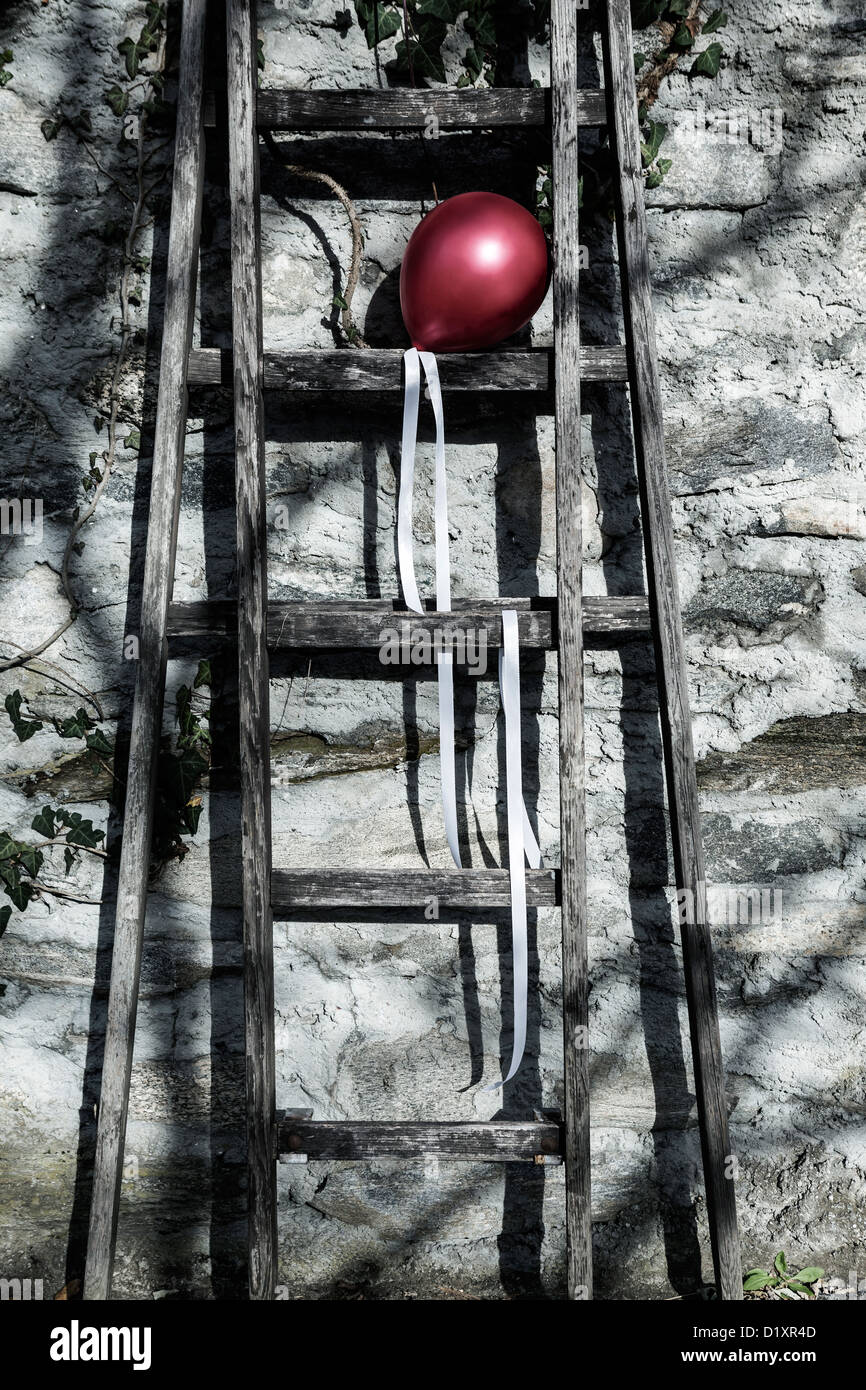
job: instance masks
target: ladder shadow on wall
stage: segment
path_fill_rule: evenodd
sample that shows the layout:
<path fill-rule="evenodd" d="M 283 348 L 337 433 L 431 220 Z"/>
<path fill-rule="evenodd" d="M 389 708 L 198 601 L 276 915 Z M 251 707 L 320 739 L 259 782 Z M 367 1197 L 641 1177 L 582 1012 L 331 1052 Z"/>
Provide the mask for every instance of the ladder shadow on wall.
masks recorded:
<path fill-rule="evenodd" d="M 115 924 L 118 867 L 116 855 L 123 825 L 122 793 L 128 756 L 136 663 L 125 660 L 112 634 L 111 649 L 117 656 L 109 668 L 108 692 L 119 692 L 114 761 L 115 784 L 107 815 L 106 842 L 112 852 L 106 862 L 98 921 L 94 980 L 88 1008 L 87 1038 L 78 1120 L 73 1183 L 66 1238 L 64 1280 L 70 1300 L 80 1300 L 86 1254 L 96 1140 L 96 1111 L 100 1098 L 111 961 Z M 125 597 L 124 634 L 138 633 L 150 496 L 150 489 L 168 243 L 169 211 L 167 204 L 154 214 L 150 266 L 147 323 L 143 337 L 142 394 L 140 427 L 141 439 L 133 483 L 130 525 L 130 564 Z M 79 5 L 65 22 L 71 51 L 93 24 L 88 5 Z M 169 6 L 169 67 L 178 41 L 179 12 Z M 69 201 L 76 201 L 74 161 L 69 167 Z M 59 224 L 59 241 L 68 244 L 69 228 L 62 218 Z M 99 625 L 99 613 L 87 615 L 90 633 Z M 122 478 L 124 470 L 120 459 L 113 470 Z M 119 1229 L 122 1241 L 124 1212 L 121 1206 Z M 55 258 L 46 251 L 47 264 Z"/>
<path fill-rule="evenodd" d="M 596 1296 L 615 1288 L 628 1245 L 637 1254 L 636 1240 L 646 1231 L 649 1244 L 656 1221 L 661 1225 L 669 1281 L 679 1295 L 693 1294 L 704 1286 L 694 1193 L 700 1182 L 700 1151 L 697 1128 L 690 1122 L 695 1100 L 686 1066 L 688 1048 L 679 1017 L 684 986 L 672 911 L 664 886 L 674 883 L 652 642 L 633 640 L 620 645 L 621 696 L 618 720 L 625 780 L 622 829 L 627 860 L 629 925 L 636 950 L 641 1028 L 656 1111 L 652 1126 L 653 1170 L 650 1183 L 635 1192 L 627 1211 L 628 1228 L 597 1233 L 595 1254 Z M 628 391 L 625 386 L 586 384 L 582 394 L 582 412 L 589 422 L 602 544 L 600 565 L 605 591 L 612 596 L 647 593 Z M 581 241 L 588 244 L 589 265 L 582 278 L 582 339 L 589 345 L 621 341 L 620 277 L 614 257 L 616 234 L 602 211 L 584 220 Z M 589 155 L 603 189 L 607 164 L 598 131 L 581 131 L 581 153 Z M 587 666 L 587 712 L 592 714 L 592 667 Z M 586 84 L 601 80 L 597 68 Z M 588 785 L 594 773 L 587 763 Z M 617 952 L 618 968 L 625 957 Z"/>

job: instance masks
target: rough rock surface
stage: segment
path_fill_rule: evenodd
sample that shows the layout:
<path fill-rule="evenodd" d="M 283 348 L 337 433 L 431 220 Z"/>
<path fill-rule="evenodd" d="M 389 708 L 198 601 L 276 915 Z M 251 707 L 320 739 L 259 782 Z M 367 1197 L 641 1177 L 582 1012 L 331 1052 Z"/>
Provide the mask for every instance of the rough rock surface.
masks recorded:
<path fill-rule="evenodd" d="M 657 326 L 709 872 L 717 908 L 717 965 L 745 1260 L 760 1265 L 780 1247 L 845 1281 L 863 1262 L 866 1149 L 863 1108 L 866 522 L 863 503 L 866 222 L 862 25 L 849 7 L 773 0 L 757 16 L 733 13 L 724 36 L 730 59 L 717 84 L 673 77 L 658 103 L 674 168 L 648 201 Z M 3 643 L 36 644 L 65 616 L 58 566 L 111 373 L 116 342 L 117 261 L 108 226 L 124 219 L 127 152 L 101 92 L 117 76 L 117 42 L 140 27 L 144 8 L 124 1 L 22 0 L 5 8 L 0 45 L 14 48 L 13 79 L 0 93 L 0 364 L 3 496 L 44 499 L 42 542 L 2 539 Z M 640 644 L 591 657 L 587 674 L 595 1249 L 599 1297 L 659 1297 L 695 1289 L 710 1273 L 680 956 L 673 918 L 651 653 Z M 242 1012 L 231 728 L 220 723 L 200 827 L 185 858 L 164 866 L 150 898 L 116 1275 L 116 1292 L 127 1298 L 224 1296 L 243 1280 Z M 502 1099 L 484 1091 L 509 1040 L 507 926 L 502 923 L 286 923 L 275 928 L 279 1105 L 311 1107 L 319 1118 L 518 1118 L 561 1101 L 560 952 L 556 914 L 537 914 L 528 1061 Z M 289 1165 L 280 1170 L 281 1293 L 287 1297 L 563 1296 L 562 1170 L 431 1164 Z M 52 1291 L 77 1275 L 112 924 L 113 868 L 92 856 L 64 882 L 101 906 L 54 898 L 14 914 L 0 944 L 1 1140 L 0 1274 L 44 1279 Z M 349 681 L 324 660 L 278 673 L 273 683 L 274 845 L 277 865 L 448 865 L 438 812 L 435 690 L 359 672 Z M 132 673 L 122 641 L 135 627 L 147 501 L 154 356 L 166 246 L 162 212 L 138 280 L 137 337 L 123 384 L 122 424 L 143 429 L 141 452 L 125 448 L 72 571 L 84 609 L 41 668 L 2 675 L 2 694 L 18 687 L 46 727 L 24 744 L 1 722 L 0 827 L 23 836 L 41 804 L 66 804 L 117 835 L 109 777 L 51 727 L 81 703 L 55 676 L 99 694 L 109 735 L 127 726 Z M 393 595 L 399 400 L 270 404 L 271 590 L 282 597 Z M 551 418 L 513 401 L 447 407 L 455 593 L 470 596 L 554 592 L 553 435 Z M 286 141 L 293 154 L 342 178 L 357 204 L 367 239 L 356 313 L 371 343 L 402 344 L 394 284 L 403 247 L 436 183 L 441 197 L 475 185 L 529 198 L 538 150 L 528 138 L 475 136 L 420 143 L 412 136 Z M 262 156 L 265 344 L 332 347 L 335 295 L 344 283 L 351 241 L 342 209 Z M 634 593 L 643 582 L 624 393 L 596 388 L 584 393 L 587 591 Z M 219 392 L 192 398 L 175 591 L 179 600 L 230 593 L 233 567 L 230 402 Z M 342 34 L 327 0 L 261 4 L 267 84 L 304 87 L 374 85 L 377 71 L 356 23 Z M 502 862 L 502 742 L 495 681 L 462 686 L 459 717 L 471 756 L 471 862 Z M 526 777 L 548 863 L 557 856 L 555 661 L 524 667 Z M 209 163 L 198 334 L 206 346 L 228 343 L 226 201 L 217 158 Z M 589 249 L 584 318 L 590 341 L 618 340 L 611 227 L 602 219 L 581 229 Z M 68 130 L 48 144 L 39 126 L 59 105 L 90 108 L 101 171 Z M 430 584 L 430 501 L 418 506 L 416 533 Z M 170 663 L 169 694 L 196 671 L 187 658 Z M 546 81 L 542 48 L 528 53 L 529 74 Z M 536 341 L 550 336 L 549 304 L 536 319 Z M 583 80 L 598 76 L 587 44 Z"/>

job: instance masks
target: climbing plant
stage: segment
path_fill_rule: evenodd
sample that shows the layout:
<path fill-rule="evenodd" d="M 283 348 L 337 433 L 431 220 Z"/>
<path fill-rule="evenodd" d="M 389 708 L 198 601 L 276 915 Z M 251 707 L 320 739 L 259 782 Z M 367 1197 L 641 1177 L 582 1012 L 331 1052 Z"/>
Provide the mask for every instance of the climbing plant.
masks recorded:
<path fill-rule="evenodd" d="M 371 50 L 400 34 L 389 68 L 396 74 L 408 77 L 413 86 L 428 80 L 443 83 L 447 80 L 445 50 L 456 51 L 462 69 L 456 83 L 457 87 L 498 85 L 511 76 L 503 72 L 502 53 L 512 51 L 516 38 L 542 40 L 549 26 L 551 0 L 529 0 L 525 5 L 503 8 L 497 0 L 354 0 L 355 14 Z M 687 74 L 693 78 L 717 76 L 723 56 L 722 43 L 715 41 L 697 51 L 699 38 L 716 33 L 727 24 L 727 14 L 718 8 L 702 19 L 700 0 L 631 0 L 634 29 L 654 39 L 651 52 L 635 52 L 636 86 L 643 139 L 642 156 L 647 187 L 658 187 L 671 167 L 671 161 L 660 157 L 660 149 L 668 130 L 663 124 L 648 120 L 648 112 L 658 96 L 662 81 L 678 68 L 684 57 L 693 58 Z M 551 224 L 549 169 L 544 166 L 539 169 L 538 212 L 543 225 Z"/>
<path fill-rule="evenodd" d="M 192 687 L 181 685 L 175 693 L 176 732 L 161 750 L 158 761 L 156 809 L 151 868 L 155 874 L 168 859 L 183 857 L 188 851 L 188 839 L 197 833 L 202 807 L 200 785 L 210 766 L 211 737 L 209 729 L 210 711 L 211 662 L 200 661 Z M 88 903 L 99 901 L 80 896 L 65 886 L 39 877 L 46 862 L 45 850 L 59 846 L 64 849 L 64 876 L 68 875 L 84 851 L 106 858 L 105 833 L 75 811 L 47 804 L 34 816 L 30 828 L 43 838 L 34 841 L 18 839 L 9 830 L 0 830 L 0 886 L 11 903 L 0 906 L 0 934 L 6 928 L 13 906 L 23 912 L 31 902 L 46 895 Z M 80 741 L 94 771 L 106 771 L 113 780 L 114 744 L 82 706 L 71 715 L 50 721 L 59 738 Z M 25 742 L 44 729 L 46 722 L 29 711 L 19 689 L 5 696 L 5 709 L 18 742 Z"/>
<path fill-rule="evenodd" d="M 119 57 L 117 78 L 104 91 L 104 100 L 120 123 L 119 139 L 120 159 L 115 169 L 108 168 L 95 141 L 92 110 L 62 104 L 40 124 L 44 140 L 75 139 L 106 183 L 106 198 L 111 200 L 99 233 L 107 247 L 117 246 L 121 252 L 116 286 L 120 312 L 106 403 L 94 417 L 95 434 L 105 433 L 104 447 L 92 450 L 81 483 L 85 500 L 74 507 L 60 568 L 61 582 L 69 613 L 48 637 L 28 649 L 19 649 L 0 660 L 0 670 L 30 666 L 34 659 L 54 645 L 77 619 L 84 605 L 75 592 L 70 571 L 74 557 L 82 554 L 85 544 L 80 534 L 95 513 L 111 477 L 120 443 L 132 451 L 140 446 L 140 431 L 132 428 L 120 441 L 122 384 L 134 338 L 133 308 L 141 303 L 140 280 L 150 265 L 139 249 L 141 238 L 152 217 L 154 200 L 165 179 L 166 167 L 157 167 L 157 157 L 170 143 L 164 131 L 153 133 L 150 121 L 164 106 L 166 5 L 152 1 L 145 7 L 145 21 L 137 37 L 125 36 L 117 45 Z"/>
<path fill-rule="evenodd" d="M 180 685 L 175 696 L 177 730 L 172 745 L 163 749 L 158 760 L 157 791 L 152 856 L 156 866 L 171 858 L 182 858 L 188 851 L 187 838 L 196 835 L 201 815 L 202 800 L 199 790 L 202 779 L 209 769 L 211 757 L 210 711 L 211 663 L 207 660 L 201 660 L 192 687 Z"/>
<path fill-rule="evenodd" d="M 105 858 L 105 833 L 77 812 L 47 804 L 32 818 L 31 827 L 41 838 L 35 841 L 17 839 L 9 830 L 0 830 L 0 886 L 11 904 L 0 905 L 0 932 L 4 931 L 14 907 L 22 912 L 35 900 L 45 895 L 85 902 L 94 901 L 83 897 L 63 885 L 46 881 L 39 875 L 46 864 L 46 850 L 62 845 L 64 852 L 64 875 L 67 876 L 84 851 Z M 82 740 L 94 769 L 106 768 L 105 759 L 113 757 L 113 745 L 82 706 L 72 715 L 52 721 L 57 735 L 63 739 Z M 44 728 L 44 721 L 26 711 L 20 690 L 16 689 L 6 696 L 4 704 L 14 732 L 20 742 L 26 742 Z"/>

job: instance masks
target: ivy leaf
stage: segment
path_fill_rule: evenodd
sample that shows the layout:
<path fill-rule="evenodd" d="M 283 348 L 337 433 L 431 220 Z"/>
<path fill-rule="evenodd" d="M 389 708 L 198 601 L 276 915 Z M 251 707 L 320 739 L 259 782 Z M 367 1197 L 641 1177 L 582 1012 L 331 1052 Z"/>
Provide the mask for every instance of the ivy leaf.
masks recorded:
<path fill-rule="evenodd" d="M 476 43 L 480 43 L 484 48 L 493 49 L 496 45 L 496 30 L 493 16 L 490 10 L 483 10 L 477 20 L 472 23 L 472 30 Z"/>
<path fill-rule="evenodd" d="M 475 81 L 481 75 L 482 69 L 482 61 L 475 48 L 470 46 L 464 55 L 463 61 L 472 81 Z"/>
<path fill-rule="evenodd" d="M 371 18 L 367 41 L 371 48 L 391 37 L 401 29 L 401 18 L 398 12 L 380 3 L 377 7 L 378 17 L 377 25 Z"/>
<path fill-rule="evenodd" d="M 656 188 L 663 182 L 663 173 L 654 170 L 649 176 L 646 181 L 646 188 L 649 190 Z"/>
<path fill-rule="evenodd" d="M 257 43 L 257 53 L 256 51 L 257 67 L 260 70 L 264 70 L 265 66 L 264 41 L 258 38 Z"/>
<path fill-rule="evenodd" d="M 79 708 L 74 716 L 67 717 L 62 723 L 55 720 L 55 728 L 60 738 L 83 738 L 89 729 L 93 727 L 93 723 L 84 708 Z"/>
<path fill-rule="evenodd" d="M 689 6 L 689 0 L 670 0 L 666 8 L 673 16 L 684 17 L 688 14 Z"/>
<path fill-rule="evenodd" d="M 56 829 L 54 817 L 55 813 L 51 806 L 47 805 L 34 817 L 31 823 L 31 828 L 48 839 L 54 839 L 56 835 Z"/>
<path fill-rule="evenodd" d="M 9 714 L 13 729 L 20 742 L 26 741 L 43 728 L 43 723 L 38 720 L 28 720 L 21 717 L 22 696 L 18 689 L 6 696 L 4 704 L 6 709 Z"/>
<path fill-rule="evenodd" d="M 667 127 L 659 122 L 651 121 L 649 124 L 647 141 L 641 143 L 641 151 L 644 167 L 651 165 L 655 160 L 662 144 L 667 134 Z"/>
<path fill-rule="evenodd" d="M 713 33 L 726 26 L 728 22 L 728 17 L 727 13 L 721 10 L 715 10 L 709 17 L 702 27 L 702 33 L 705 34 Z"/>
<path fill-rule="evenodd" d="M 166 779 L 176 804 L 186 806 L 190 799 L 194 788 L 198 780 L 207 770 L 209 765 L 207 760 L 193 748 L 183 749 L 178 755 L 172 755 L 166 764 Z"/>
<path fill-rule="evenodd" d="M 472 80 L 466 72 L 459 74 L 456 85 L 458 89 L 461 89 L 473 85 Z"/>
<path fill-rule="evenodd" d="M 40 127 L 42 134 L 46 141 L 52 141 L 56 138 L 63 124 L 62 120 L 46 119 L 41 122 Z"/>
<path fill-rule="evenodd" d="M 426 42 L 412 41 L 411 52 L 413 68 L 416 74 L 444 82 L 445 76 L 444 64 L 438 44 L 429 32 L 429 25 L 424 29 Z M 401 39 L 396 48 L 398 67 L 402 70 L 408 70 L 408 52 L 405 39 Z"/>
<path fill-rule="evenodd" d="M 40 868 L 44 861 L 44 857 L 40 850 L 34 846 L 23 844 L 19 844 L 19 858 L 21 863 L 27 871 L 31 878 L 36 878 Z"/>
<path fill-rule="evenodd" d="M 11 917 L 12 909 L 8 904 L 0 907 L 0 937 L 4 933 Z"/>
<path fill-rule="evenodd" d="M 70 870 L 76 861 L 76 856 L 73 850 L 67 846 L 64 851 L 65 875 L 68 876 Z"/>
<path fill-rule="evenodd" d="M 211 665 L 209 660 L 200 660 L 196 676 L 192 688 L 197 689 L 203 686 L 210 687 L 212 683 L 212 678 Z"/>
<path fill-rule="evenodd" d="M 114 84 L 111 88 L 104 93 L 104 97 L 116 116 L 123 116 L 128 108 L 129 102 L 129 94 L 120 88 L 119 84 Z"/>
<path fill-rule="evenodd" d="M 140 430 L 132 430 L 125 438 L 124 442 L 126 448 L 132 451 L 140 450 L 141 440 Z"/>
<path fill-rule="evenodd" d="M 4 69 L 0 69 L 0 88 L 4 88 L 13 78 L 13 74 L 11 71 Z"/>
<path fill-rule="evenodd" d="M 705 75 L 713 78 L 717 76 L 720 68 L 722 53 L 722 45 L 716 42 L 709 45 L 707 49 L 696 58 L 690 70 L 690 75 Z"/>
<path fill-rule="evenodd" d="M 465 5 L 458 0 L 437 0 L 423 0 L 423 8 L 418 10 L 419 16 L 431 15 L 448 24 L 453 23 L 461 9 L 466 9 Z"/>
<path fill-rule="evenodd" d="M 121 43 L 117 45 L 119 52 L 124 55 L 127 74 L 131 80 L 136 78 L 139 68 L 139 52 L 137 43 L 131 38 L 127 36 Z"/>
<path fill-rule="evenodd" d="M 15 859 L 18 853 L 18 843 L 10 836 L 8 832 L 0 832 L 0 862 Z"/>
<path fill-rule="evenodd" d="M 200 797 L 192 797 L 184 809 L 184 814 L 183 818 L 186 829 L 190 835 L 195 835 L 198 829 L 202 810 L 202 801 Z"/>
<path fill-rule="evenodd" d="M 689 29 L 686 23 L 681 22 L 678 26 L 671 39 L 671 46 L 680 49 L 685 50 L 691 47 L 695 43 L 695 38 Z"/>
<path fill-rule="evenodd" d="M 338 293 L 333 296 L 332 305 L 339 308 L 344 309 L 348 308 L 346 301 L 342 294 Z"/>
<path fill-rule="evenodd" d="M 798 1282 L 806 1285 L 811 1284 L 824 1277 L 825 1272 L 823 1268 L 810 1266 L 800 1270 L 795 1277 Z"/>
<path fill-rule="evenodd" d="M 85 741 L 88 749 L 94 753 L 106 756 L 112 756 L 114 751 L 113 746 L 102 730 L 97 729 L 96 731 L 88 735 Z"/>
<path fill-rule="evenodd" d="M 632 0 L 632 13 L 633 29 L 638 30 L 646 29 L 661 17 L 667 7 L 667 0 Z"/>
<path fill-rule="evenodd" d="M 80 846 L 89 849 L 98 848 L 100 841 L 104 839 L 104 832 L 95 830 L 91 820 L 84 820 L 79 817 L 78 824 L 69 830 L 66 837 L 68 844 Z"/>
<path fill-rule="evenodd" d="M 0 876 L 4 881 L 4 891 L 11 900 L 15 907 L 22 911 L 26 909 L 28 903 L 33 896 L 33 889 L 31 885 L 21 880 L 19 871 L 16 865 L 0 865 Z"/>
<path fill-rule="evenodd" d="M 355 7 L 359 22 L 364 30 L 368 48 L 372 49 L 392 36 L 402 28 L 402 21 L 399 12 L 384 3 L 367 0 L 356 0 Z"/>

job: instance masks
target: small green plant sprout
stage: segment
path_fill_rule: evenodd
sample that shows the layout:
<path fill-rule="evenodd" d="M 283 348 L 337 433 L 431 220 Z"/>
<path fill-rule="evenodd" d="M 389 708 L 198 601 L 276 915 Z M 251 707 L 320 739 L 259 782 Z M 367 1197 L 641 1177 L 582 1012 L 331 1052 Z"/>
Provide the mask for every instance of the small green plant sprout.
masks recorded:
<path fill-rule="evenodd" d="M 744 1294 L 756 1298 L 782 1299 L 786 1300 L 815 1299 L 817 1295 L 813 1286 L 824 1276 L 825 1271 L 819 1266 L 808 1266 L 795 1273 L 788 1268 L 785 1253 L 780 1251 L 775 1257 L 772 1271 L 755 1268 L 746 1272 L 743 1283 Z"/>
<path fill-rule="evenodd" d="M 7 69 L 6 64 L 13 62 L 13 50 L 9 48 L 5 48 L 0 51 L 0 88 L 4 87 L 13 79 L 13 73 Z"/>

